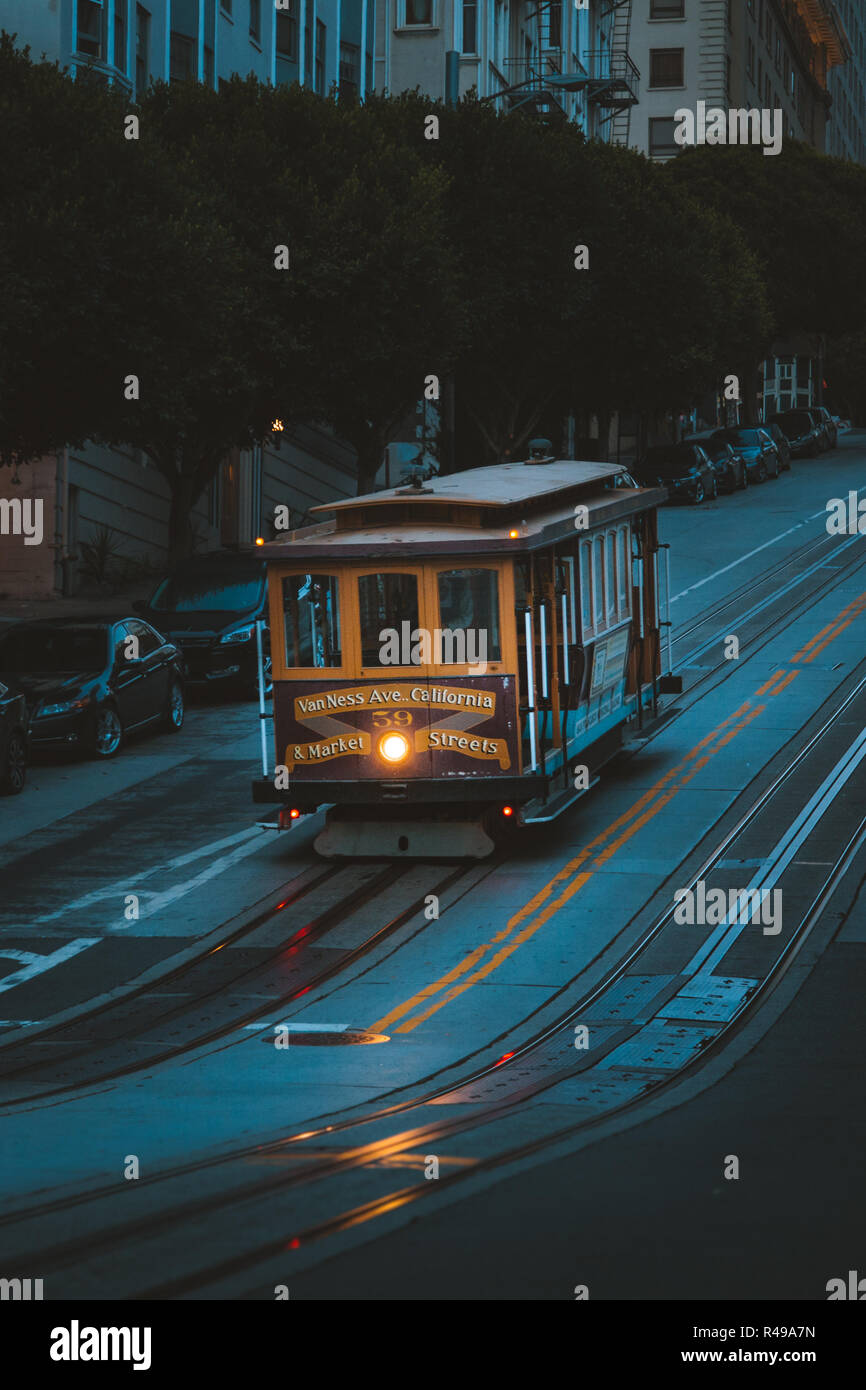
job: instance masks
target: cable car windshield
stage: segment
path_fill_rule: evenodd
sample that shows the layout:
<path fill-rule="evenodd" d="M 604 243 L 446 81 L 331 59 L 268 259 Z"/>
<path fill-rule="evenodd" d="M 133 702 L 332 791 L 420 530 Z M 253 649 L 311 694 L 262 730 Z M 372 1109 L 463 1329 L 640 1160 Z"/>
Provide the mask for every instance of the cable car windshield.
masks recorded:
<path fill-rule="evenodd" d="M 286 667 L 339 667 L 342 663 L 341 653 L 338 584 L 337 576 L 332 575 L 307 574 L 286 576 L 282 584 Z"/>

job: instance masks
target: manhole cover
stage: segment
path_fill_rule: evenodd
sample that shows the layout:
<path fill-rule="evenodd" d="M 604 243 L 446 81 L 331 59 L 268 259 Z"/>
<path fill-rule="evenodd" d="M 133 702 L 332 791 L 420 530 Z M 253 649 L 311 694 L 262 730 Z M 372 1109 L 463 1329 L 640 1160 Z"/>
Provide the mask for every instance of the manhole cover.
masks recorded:
<path fill-rule="evenodd" d="M 337 1046 L 358 1045 L 382 1043 L 390 1040 L 389 1036 L 364 1030 L 341 1027 L 282 1025 L 274 1028 L 261 1039 L 271 1046 Z"/>

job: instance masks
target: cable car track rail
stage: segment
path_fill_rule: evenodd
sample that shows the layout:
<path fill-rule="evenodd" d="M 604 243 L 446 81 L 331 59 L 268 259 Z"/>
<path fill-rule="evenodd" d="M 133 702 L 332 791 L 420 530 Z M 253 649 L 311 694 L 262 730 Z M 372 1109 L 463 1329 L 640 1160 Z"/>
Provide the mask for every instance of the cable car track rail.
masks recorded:
<path fill-rule="evenodd" d="M 473 1114 L 440 1121 L 345 1150 L 318 1150 L 313 1162 L 291 1172 L 263 1178 L 155 1212 L 28 1253 L 28 1261 L 46 1269 L 85 1259 L 95 1251 L 118 1246 L 135 1237 L 178 1226 L 200 1214 L 209 1216 L 248 1198 L 253 1202 L 280 1191 L 317 1182 L 350 1169 L 369 1167 L 372 1162 L 494 1122 L 564 1079 L 562 1068 Z M 361 1210 L 356 1206 L 229 1261 L 232 1273 L 257 1264 L 289 1243 L 303 1245 L 423 1195 L 431 1189 L 505 1164 L 607 1120 L 670 1087 L 706 1061 L 779 980 L 802 945 L 866 839 L 866 821 L 864 817 L 824 877 L 807 910 L 752 993 L 699 1054 L 636 1097 L 523 1146 L 481 1161 L 451 1178 L 375 1198 Z M 196 1175 L 201 1186 L 202 1174 L 244 1159 L 287 1156 L 293 1145 L 308 1144 L 416 1110 L 494 1075 L 505 1077 L 520 1061 L 578 1020 L 636 965 L 672 918 L 674 907 L 669 905 L 611 971 L 561 1016 L 515 1050 L 508 1060 L 485 1066 L 462 1078 L 399 1102 L 278 1139 L 179 1166 L 139 1181 L 142 1188 Z M 809 756 L 817 749 L 866 687 L 864 676 L 830 717 L 810 737 L 724 835 L 698 869 L 686 876 L 692 886 L 718 865 L 734 841 L 747 830 Z M 107 1197 L 118 1197 L 116 1184 L 7 1213 L 0 1224 L 15 1225 Z M 212 1284 L 227 1274 L 225 1261 L 136 1295 L 140 1297 L 168 1297 Z M 839 761 L 825 785 L 838 773 L 835 797 L 854 766 L 848 750 L 848 772 Z M 589 1070 L 611 1050 L 602 1048 L 587 1066 L 571 1068 L 572 1075 Z M 833 798 L 803 836 L 802 844 L 833 803 Z M 451 1063 L 433 1076 L 455 1071 L 460 1062 Z M 806 811 L 818 796 L 817 791 L 806 803 Z M 659 1001 L 657 1013 L 671 996 Z"/>
<path fill-rule="evenodd" d="M 427 893 L 442 894 L 478 866 L 450 866 L 448 872 L 356 946 L 341 954 L 338 960 L 298 981 L 285 994 L 276 995 L 231 1019 L 161 1051 L 87 1076 L 25 1095 L 0 1098 L 0 1110 L 16 1110 L 126 1077 L 178 1058 L 224 1038 L 312 992 L 368 954 L 376 946 L 423 909 Z M 165 1011 L 141 1026 L 140 1033 L 163 1027 L 169 1021 L 191 1015 L 204 1004 L 221 995 L 231 995 L 243 979 L 262 973 L 300 944 L 313 942 L 341 923 L 360 906 L 396 884 L 413 867 L 405 862 L 390 862 L 359 891 L 354 890 L 298 929 L 268 955 L 210 989 Z M 56 1070 L 56 1060 L 37 1058 L 0 1076 L 0 1084 L 37 1071 Z M 88 1057 L 104 1048 L 106 1040 L 101 1036 L 70 1060 L 73 1066 L 83 1057 Z M 128 1046 L 131 1036 L 127 1029 L 110 1040 Z M 214 951 L 206 951 L 186 968 L 202 965 Z M 276 915 L 272 911 L 255 920 L 258 927 Z M 485 868 L 492 873 L 500 860 L 493 858 Z M 128 1005 L 129 995 L 120 1000 L 121 1011 Z M 339 869 L 321 876 L 328 882 Z M 77 1028 L 83 1020 L 78 1019 L 68 1026 Z M 443 866 L 429 865 L 432 871 Z M 99 1013 L 110 1005 L 100 1006 Z M 122 1016 L 118 1023 L 124 1029 Z"/>

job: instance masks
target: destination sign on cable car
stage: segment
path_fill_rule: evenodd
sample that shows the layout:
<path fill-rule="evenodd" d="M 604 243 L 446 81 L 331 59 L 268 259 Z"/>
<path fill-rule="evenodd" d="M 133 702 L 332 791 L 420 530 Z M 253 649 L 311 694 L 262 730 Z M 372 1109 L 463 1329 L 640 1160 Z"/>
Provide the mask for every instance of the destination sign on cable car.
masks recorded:
<path fill-rule="evenodd" d="M 295 775 L 315 777 L 322 764 L 346 758 L 338 776 L 429 776 L 433 763 L 443 775 L 507 772 L 517 765 L 515 690 L 512 676 L 480 678 L 451 677 L 439 682 L 428 679 L 339 683 L 323 688 L 322 683 L 293 682 L 290 689 L 277 687 L 275 715 L 278 745 L 285 750 L 284 763 Z"/>

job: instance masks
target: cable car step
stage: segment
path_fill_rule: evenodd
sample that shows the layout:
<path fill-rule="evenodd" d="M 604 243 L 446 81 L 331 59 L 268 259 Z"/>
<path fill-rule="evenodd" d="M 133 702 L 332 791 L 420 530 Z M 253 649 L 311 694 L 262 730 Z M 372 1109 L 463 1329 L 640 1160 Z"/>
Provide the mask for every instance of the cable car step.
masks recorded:
<path fill-rule="evenodd" d="M 554 820 L 600 782 L 599 776 L 595 776 L 589 782 L 588 786 L 579 790 L 568 788 L 561 791 L 545 801 L 536 798 L 525 806 L 522 818 L 523 825 L 546 823 Z"/>

